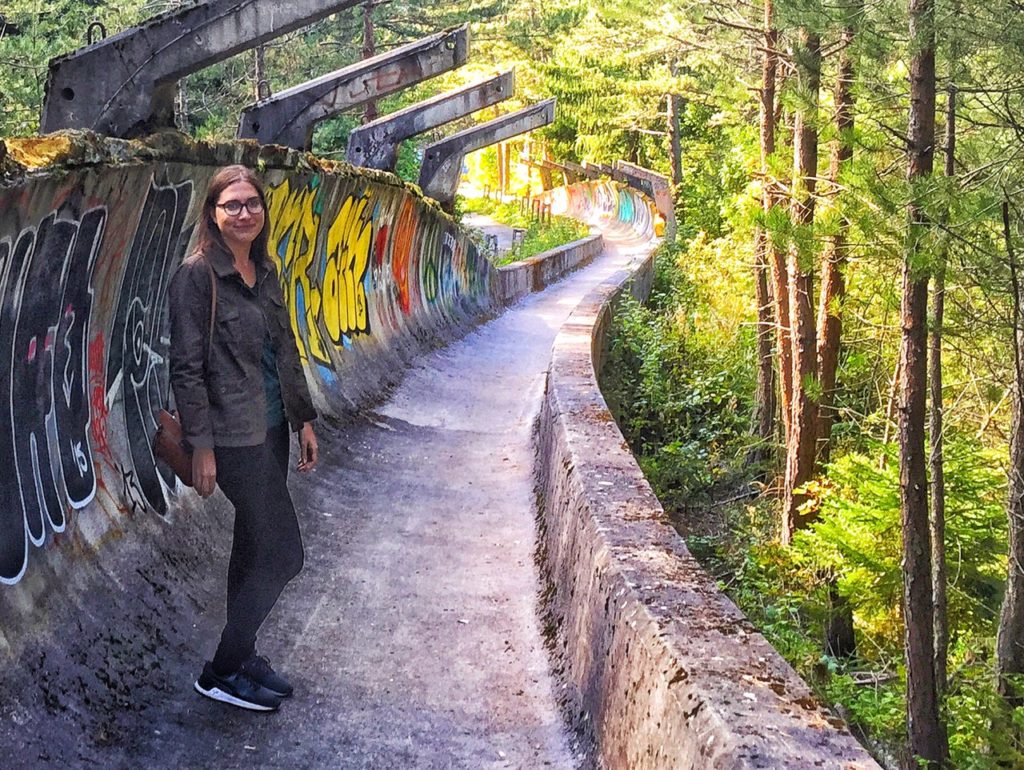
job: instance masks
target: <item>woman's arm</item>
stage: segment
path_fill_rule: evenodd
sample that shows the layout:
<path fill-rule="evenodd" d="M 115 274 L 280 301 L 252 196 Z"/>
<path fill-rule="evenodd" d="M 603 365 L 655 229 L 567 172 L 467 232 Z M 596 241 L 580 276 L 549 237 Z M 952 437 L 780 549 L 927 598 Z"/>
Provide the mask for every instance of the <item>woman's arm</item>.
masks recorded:
<path fill-rule="evenodd" d="M 205 372 L 212 294 L 209 271 L 203 263 L 191 258 L 182 264 L 172 279 L 169 290 L 171 330 L 169 375 L 184 436 L 193 449 L 193 465 L 194 483 L 198 492 L 205 497 L 212 493 L 216 477 L 216 469 L 213 454 L 213 434 Z"/>

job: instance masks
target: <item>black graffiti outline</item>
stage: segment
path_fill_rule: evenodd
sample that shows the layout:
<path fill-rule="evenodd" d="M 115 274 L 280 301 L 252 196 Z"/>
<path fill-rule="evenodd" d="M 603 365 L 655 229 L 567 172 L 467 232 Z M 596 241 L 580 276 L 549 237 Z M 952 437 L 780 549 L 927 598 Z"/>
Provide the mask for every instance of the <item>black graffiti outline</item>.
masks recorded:
<path fill-rule="evenodd" d="M 160 515 L 167 513 L 166 491 L 175 488 L 176 480 L 171 471 L 156 462 L 151 444 L 157 425 L 157 412 L 166 404 L 169 387 L 166 349 L 168 345 L 167 288 L 172 272 L 182 260 L 191 235 L 191 228 L 185 228 L 185 219 L 191 206 L 194 188 L 191 179 L 175 184 L 166 179 L 163 184 L 152 178 L 122 275 L 107 355 L 106 387 L 108 403 L 113 402 L 119 388 L 132 471 L 147 505 Z"/>
<path fill-rule="evenodd" d="M 0 386 L 0 404 L 7 403 L 9 419 L 0 428 L 0 445 L 12 449 L 12 462 L 0 469 L 0 578 L 0 584 L 18 583 L 27 568 L 30 541 L 37 548 L 45 542 L 48 531 L 64 532 L 68 522 L 64 507 L 66 501 L 74 509 L 87 505 L 95 497 L 96 481 L 88 435 L 89 413 L 85 368 L 88 356 L 87 324 L 92 302 L 91 275 L 102 241 L 107 215 L 105 207 L 90 209 L 80 216 L 67 217 L 67 205 L 43 218 L 37 226 L 23 229 L 14 242 L 4 239 L 0 283 L 2 329 L 10 330 L 0 337 L 0 361 L 7 363 L 7 376 Z M 62 451 L 62 437 L 70 437 L 70 453 Z M 58 462 L 52 461 L 51 444 L 57 448 Z M 57 378 L 62 380 L 59 390 L 65 402 L 58 398 Z M 58 469 L 63 493 L 57 486 Z M 56 344 L 63 338 L 64 350 Z"/>

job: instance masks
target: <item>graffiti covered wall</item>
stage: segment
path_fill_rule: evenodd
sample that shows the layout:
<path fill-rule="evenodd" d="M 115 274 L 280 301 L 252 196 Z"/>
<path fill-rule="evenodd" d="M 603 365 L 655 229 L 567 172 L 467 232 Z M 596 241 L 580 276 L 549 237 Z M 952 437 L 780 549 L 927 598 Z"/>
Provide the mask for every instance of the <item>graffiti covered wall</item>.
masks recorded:
<path fill-rule="evenodd" d="M 171 517 L 179 490 L 171 473 L 155 461 L 150 447 L 158 410 L 168 404 L 166 285 L 189 248 L 206 186 L 217 166 L 179 162 L 136 162 L 132 164 L 64 169 L 21 178 L 0 191 L 0 457 L 0 584 L 19 584 L 38 559 L 60 572 L 62 545 L 53 542 L 80 519 L 93 542 L 116 536 L 132 515 Z M 358 174 L 345 167 L 314 169 L 279 168 L 265 171 L 272 227 L 270 241 L 313 395 L 320 409 L 338 414 L 362 402 L 395 372 L 395 361 L 454 328 L 466 327 L 490 310 L 489 287 L 493 270 L 450 218 L 396 182 Z"/>
<path fill-rule="evenodd" d="M 630 228 L 643 238 L 661 237 L 664 232 L 665 224 L 653 201 L 637 191 L 621 183 L 607 180 L 592 180 L 572 184 L 549 191 L 541 197 L 551 203 L 552 214 L 571 217 L 586 222 L 595 224 L 606 230 L 611 225 Z"/>

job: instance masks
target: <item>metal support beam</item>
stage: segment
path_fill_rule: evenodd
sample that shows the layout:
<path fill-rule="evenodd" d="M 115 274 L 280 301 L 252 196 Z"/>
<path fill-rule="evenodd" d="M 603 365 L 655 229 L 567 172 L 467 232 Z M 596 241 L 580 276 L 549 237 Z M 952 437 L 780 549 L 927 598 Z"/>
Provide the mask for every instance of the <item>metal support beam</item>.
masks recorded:
<path fill-rule="evenodd" d="M 311 146 L 313 129 L 317 123 L 329 117 L 400 90 L 462 65 L 468 59 L 469 39 L 468 24 L 459 28 L 438 33 L 281 92 L 266 100 L 253 104 L 243 110 L 238 131 L 239 138 L 254 138 L 265 144 L 273 143 L 308 150 Z"/>
<path fill-rule="evenodd" d="M 346 159 L 353 165 L 370 168 L 393 171 L 397 163 L 399 144 L 406 139 L 445 124 L 506 99 L 512 95 L 514 87 L 514 71 L 508 71 L 488 80 L 437 96 L 357 128 L 349 136 Z"/>
<path fill-rule="evenodd" d="M 419 185 L 425 194 L 436 199 L 444 206 L 450 207 L 454 202 L 464 156 L 471 152 L 508 139 L 553 122 L 555 114 L 555 99 L 551 98 L 531 106 L 465 130 L 427 147 L 419 178 Z"/>
<path fill-rule="evenodd" d="M 174 125 L 174 103 L 177 81 L 189 74 L 357 4 L 361 0 L 291 0 L 286 4 L 274 0 L 212 0 L 157 16 L 147 22 L 72 53 L 51 60 L 41 120 L 41 132 L 47 133 L 67 128 L 82 128 L 117 137 L 130 137 Z"/>
<path fill-rule="evenodd" d="M 615 162 L 614 167 L 617 174 L 630 186 L 642 192 L 652 199 L 666 224 L 666 237 L 669 241 L 674 239 L 676 231 L 675 213 L 671 182 L 669 177 L 631 163 L 619 160 Z"/>

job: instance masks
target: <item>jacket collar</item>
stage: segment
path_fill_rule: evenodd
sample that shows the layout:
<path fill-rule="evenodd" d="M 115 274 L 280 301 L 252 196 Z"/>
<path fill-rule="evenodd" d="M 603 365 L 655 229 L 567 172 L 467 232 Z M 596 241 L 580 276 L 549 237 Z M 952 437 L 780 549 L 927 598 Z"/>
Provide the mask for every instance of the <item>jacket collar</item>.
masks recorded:
<path fill-rule="evenodd" d="M 229 250 L 218 244 L 213 244 L 209 253 L 206 255 L 217 276 L 221 278 L 226 278 L 233 274 L 237 275 L 238 273 L 234 266 L 234 257 Z M 255 264 L 258 279 L 270 269 L 265 260 L 256 260 Z"/>

